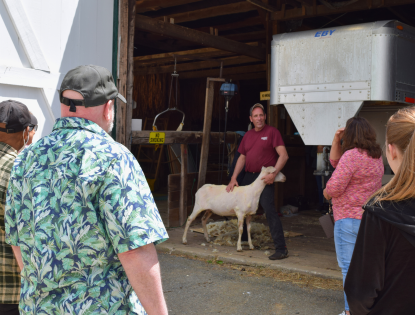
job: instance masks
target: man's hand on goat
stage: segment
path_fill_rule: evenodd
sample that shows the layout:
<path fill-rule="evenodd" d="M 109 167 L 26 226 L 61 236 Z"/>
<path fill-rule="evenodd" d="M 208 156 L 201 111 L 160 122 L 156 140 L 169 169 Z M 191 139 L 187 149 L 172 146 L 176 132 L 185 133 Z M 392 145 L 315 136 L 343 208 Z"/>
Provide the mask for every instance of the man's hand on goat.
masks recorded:
<path fill-rule="evenodd" d="M 227 187 L 226 186 L 226 190 L 228 193 L 233 191 L 234 187 L 235 186 L 239 187 L 237 180 L 233 178 L 231 178 L 231 180 Z"/>
<path fill-rule="evenodd" d="M 269 174 L 261 178 L 261 179 L 265 181 L 264 182 L 265 184 L 270 185 L 274 183 L 275 178 L 277 174 L 276 173 L 272 173 L 270 174 Z"/>

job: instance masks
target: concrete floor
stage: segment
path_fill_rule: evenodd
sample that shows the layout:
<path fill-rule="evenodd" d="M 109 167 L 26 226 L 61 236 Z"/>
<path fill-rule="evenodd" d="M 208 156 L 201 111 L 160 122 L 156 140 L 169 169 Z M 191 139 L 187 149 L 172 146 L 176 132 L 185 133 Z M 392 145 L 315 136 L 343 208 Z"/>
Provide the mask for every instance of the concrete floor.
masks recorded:
<path fill-rule="evenodd" d="M 289 231 L 301 233 L 305 236 L 286 239 L 287 247 L 289 251 L 289 258 L 278 261 L 270 261 L 264 250 L 250 250 L 245 246 L 243 252 L 237 252 L 236 247 L 214 245 L 207 243 L 202 234 L 191 232 L 188 233 L 188 245 L 182 245 L 183 228 L 168 228 L 169 240 L 156 246 L 159 252 L 169 253 L 178 255 L 195 256 L 208 259 L 221 260 L 228 263 L 257 266 L 264 266 L 270 268 L 315 275 L 329 278 L 342 279 L 341 271 L 337 263 L 333 238 L 327 240 L 318 220 L 322 213 L 312 210 L 300 211 L 297 216 L 287 217 L 281 217 L 282 224 L 285 231 Z M 156 201 L 158 207 L 164 222 L 167 215 L 167 201 Z M 191 227 L 200 228 L 200 216 Z M 223 220 L 221 217 L 215 216 L 213 220 Z M 265 224 L 267 221 L 258 221 Z M 273 244 L 268 244 L 271 248 Z"/>
<path fill-rule="evenodd" d="M 222 265 L 178 257 L 173 255 L 159 254 L 163 288 L 170 315 L 191 315 L 196 314 L 201 315 L 216 314 L 239 315 L 265 315 L 269 314 L 282 315 L 290 315 L 294 314 L 305 315 L 311 314 L 326 315 L 340 314 L 344 307 L 343 292 L 337 290 L 319 289 L 314 287 L 304 288 L 290 282 L 282 281 L 269 277 L 251 275 L 243 268 L 231 269 Z"/>

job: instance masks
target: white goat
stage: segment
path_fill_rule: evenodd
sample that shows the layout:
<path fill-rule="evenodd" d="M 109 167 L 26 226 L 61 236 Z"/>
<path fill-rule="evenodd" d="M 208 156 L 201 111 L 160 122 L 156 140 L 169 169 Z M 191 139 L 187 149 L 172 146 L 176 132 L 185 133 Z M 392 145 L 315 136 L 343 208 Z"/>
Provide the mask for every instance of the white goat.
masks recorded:
<path fill-rule="evenodd" d="M 263 167 L 257 179 L 251 184 L 247 186 L 234 187 L 233 191 L 228 193 L 225 185 L 215 185 L 207 184 L 203 186 L 197 191 L 196 196 L 195 205 L 192 214 L 188 217 L 182 240 L 183 244 L 187 244 L 187 232 L 191 223 L 198 215 L 202 211 L 207 210 L 202 219 L 202 224 L 205 238 L 208 243 L 210 241 L 206 226 L 207 221 L 212 213 L 223 216 L 236 216 L 238 220 L 239 234 L 237 245 L 237 251 L 242 251 L 241 241 L 241 237 L 243 230 L 243 221 L 246 215 L 249 249 L 254 249 L 251 239 L 250 226 L 251 215 L 255 214 L 258 208 L 259 199 L 262 192 L 266 185 L 262 179 L 265 176 L 275 172 L 275 168 L 271 166 L 269 167 Z M 280 171 L 273 182 L 285 182 L 286 178 Z"/>

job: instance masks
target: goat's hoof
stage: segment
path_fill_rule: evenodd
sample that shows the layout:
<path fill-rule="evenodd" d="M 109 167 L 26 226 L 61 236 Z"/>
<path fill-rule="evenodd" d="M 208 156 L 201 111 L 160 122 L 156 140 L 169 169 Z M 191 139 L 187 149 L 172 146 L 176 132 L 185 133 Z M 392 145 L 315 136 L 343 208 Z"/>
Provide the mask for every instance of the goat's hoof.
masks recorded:
<path fill-rule="evenodd" d="M 254 250 L 254 247 L 250 247 L 250 250 Z"/>
<path fill-rule="evenodd" d="M 206 241 L 210 243 L 211 242 L 210 238 L 206 238 Z"/>
<path fill-rule="evenodd" d="M 242 252 L 242 248 L 236 250 L 239 252 Z"/>
<path fill-rule="evenodd" d="M 187 241 L 183 241 L 181 242 L 185 245 L 187 245 Z"/>

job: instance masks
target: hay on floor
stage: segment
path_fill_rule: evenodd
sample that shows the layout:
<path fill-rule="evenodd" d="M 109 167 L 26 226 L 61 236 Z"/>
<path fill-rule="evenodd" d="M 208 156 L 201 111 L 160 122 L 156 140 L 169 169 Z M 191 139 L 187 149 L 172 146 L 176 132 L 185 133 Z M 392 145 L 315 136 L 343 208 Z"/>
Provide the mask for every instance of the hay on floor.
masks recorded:
<path fill-rule="evenodd" d="M 210 237 L 215 237 L 213 244 L 217 245 L 236 246 L 238 239 L 238 230 L 237 219 L 232 219 L 234 220 L 213 222 L 206 225 Z M 273 243 L 269 229 L 269 227 L 261 223 L 251 222 L 251 237 L 253 245 L 258 248 L 264 247 L 266 244 Z M 300 236 L 303 234 L 289 231 L 284 232 L 285 237 L 293 237 Z M 203 229 L 193 229 L 194 232 L 199 232 L 203 233 Z M 248 242 L 242 242 L 242 245 L 248 245 Z"/>

